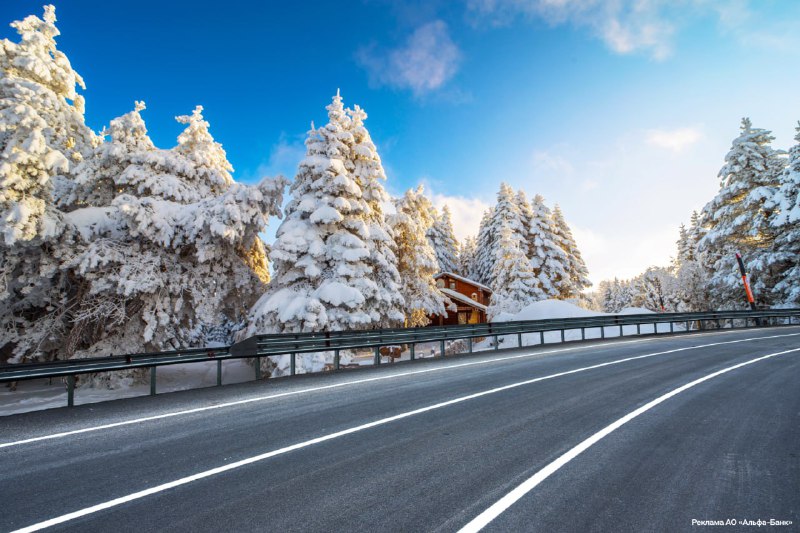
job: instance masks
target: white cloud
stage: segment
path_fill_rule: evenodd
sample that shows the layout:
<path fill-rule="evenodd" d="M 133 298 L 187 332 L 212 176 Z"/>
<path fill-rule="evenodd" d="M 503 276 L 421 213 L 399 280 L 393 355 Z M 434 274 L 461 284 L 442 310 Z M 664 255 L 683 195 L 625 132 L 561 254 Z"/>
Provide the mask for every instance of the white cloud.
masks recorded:
<path fill-rule="evenodd" d="M 490 207 L 488 203 L 478 198 L 459 196 L 452 196 L 434 193 L 431 191 L 427 194 L 435 207 L 440 210 L 446 205 L 450 208 L 454 230 L 456 237 L 459 241 L 463 241 L 467 236 L 477 236 L 481 218 L 484 211 Z"/>
<path fill-rule="evenodd" d="M 687 127 L 670 130 L 651 129 L 646 132 L 646 142 L 653 146 L 670 150 L 676 153 L 697 142 L 703 138 L 701 131 L 696 128 Z"/>
<path fill-rule="evenodd" d="M 613 51 L 620 54 L 627 54 L 642 51 L 659 60 L 668 57 L 672 51 L 672 40 L 676 28 L 666 12 L 674 3 L 669 0 L 469 0 L 468 5 L 469 18 L 477 25 L 503 26 L 508 24 L 518 17 L 543 20 L 553 26 L 567 24 L 587 28 Z"/>
<path fill-rule="evenodd" d="M 565 149 L 564 147 L 558 147 L 552 150 L 534 150 L 532 157 L 532 164 L 535 175 L 552 178 L 554 177 L 563 179 L 574 174 L 574 167 L 570 161 L 566 156 L 559 153 Z"/>
<path fill-rule="evenodd" d="M 367 71 L 370 77 L 370 82 L 375 85 L 384 85 L 401 89 L 409 89 L 418 97 L 441 88 L 454 76 L 458 69 L 462 55 L 460 49 L 452 40 L 446 23 L 440 20 L 435 20 L 419 27 L 411 34 L 403 45 L 387 51 L 381 51 L 372 46 L 360 49 L 357 54 L 358 61 Z"/>

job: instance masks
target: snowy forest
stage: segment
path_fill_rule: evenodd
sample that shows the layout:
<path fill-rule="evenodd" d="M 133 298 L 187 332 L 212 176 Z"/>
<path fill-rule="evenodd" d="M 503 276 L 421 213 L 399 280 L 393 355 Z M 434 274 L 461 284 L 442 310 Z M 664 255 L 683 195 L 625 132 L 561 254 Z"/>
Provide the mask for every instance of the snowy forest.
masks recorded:
<path fill-rule="evenodd" d="M 796 129 L 795 144 L 788 152 L 770 146 L 774 139 L 770 131 L 754 127 L 748 118 L 743 118 L 740 134 L 735 138 L 719 173 L 720 191 L 700 211 L 691 213 L 688 229 L 684 223 L 680 226 L 676 253 L 671 265 L 649 268 L 635 279 L 602 281 L 593 296 L 593 304 L 598 310 L 613 313 L 630 306 L 667 311 L 701 311 L 715 309 L 746 309 L 748 305 L 736 257 L 740 252 L 751 283 L 756 305 L 760 307 L 800 307 L 800 138 L 800 121 Z"/>
<path fill-rule="evenodd" d="M 587 268 L 560 207 L 501 183 L 495 205 L 483 214 L 478 235 L 457 242 L 448 208 L 436 210 L 420 186 L 394 199 L 385 190 L 386 173 L 366 125 L 367 113 L 357 105 L 347 109 L 338 91 L 327 108 L 327 124 L 307 131 L 305 155 L 293 180 L 267 176 L 254 186 L 237 183 L 223 147 L 213 138 L 201 106 L 175 120 L 186 127 L 171 149 L 156 148 L 146 132 L 143 101 L 96 133 L 84 121 L 84 82 L 56 45 L 55 8 L 46 5 L 42 19 L 33 15 L 12 24 L 20 39 L 0 43 L 0 364 L 174 349 L 218 343 L 228 344 L 257 333 L 356 329 L 427 325 L 431 315 L 444 313 L 453 304 L 436 288 L 434 275 L 445 270 L 489 286 L 493 291 L 488 317 L 517 312 L 536 300 L 559 299 L 612 312 L 632 305 L 666 311 L 743 307 L 734 253 L 741 252 L 749 268 L 759 305 L 797 305 L 800 298 L 798 251 L 800 240 L 800 143 L 787 153 L 770 147 L 770 132 L 753 128 L 746 118 L 722 169 L 720 193 L 681 230 L 674 264 L 650 269 L 635 279 L 606 281 L 591 294 Z M 268 244 L 261 238 L 271 218 L 279 220 L 275 242 Z"/>

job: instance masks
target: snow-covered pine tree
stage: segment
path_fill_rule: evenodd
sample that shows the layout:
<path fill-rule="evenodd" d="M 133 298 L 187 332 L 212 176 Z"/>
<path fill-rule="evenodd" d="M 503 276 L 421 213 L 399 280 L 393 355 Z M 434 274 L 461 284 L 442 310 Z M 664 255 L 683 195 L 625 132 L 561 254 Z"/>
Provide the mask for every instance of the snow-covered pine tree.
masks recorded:
<path fill-rule="evenodd" d="M 569 227 L 558 204 L 556 204 L 552 214 L 552 226 L 553 234 L 557 243 L 565 253 L 566 260 L 564 264 L 567 275 L 559 288 L 559 297 L 563 299 L 579 298 L 585 289 L 591 286 L 588 276 L 588 270 Z"/>
<path fill-rule="evenodd" d="M 76 170 L 78 176 L 66 219 L 82 234 L 83 248 L 71 267 L 81 289 L 75 302 L 71 328 L 65 344 L 66 351 L 81 356 L 98 354 L 181 348 L 204 343 L 207 330 L 242 321 L 255 298 L 253 289 L 262 283 L 267 272 L 265 250 L 258 233 L 264 230 L 269 215 L 279 215 L 285 179 L 265 179 L 253 188 L 233 182 L 224 150 L 212 138 L 199 108 L 190 116 L 176 117 L 187 126 L 174 150 L 157 150 L 149 140 L 140 112 L 145 106 L 139 102 L 133 111 L 111 122 L 109 142 L 97 147 Z"/>
<path fill-rule="evenodd" d="M 708 297 L 708 273 L 704 267 L 702 255 L 698 249 L 698 244 L 702 236 L 703 229 L 700 224 L 700 214 L 693 210 L 688 229 L 681 225 L 681 233 L 678 242 L 678 253 L 675 261 L 677 292 L 679 301 L 676 307 L 678 311 L 685 312 L 710 310 L 711 306 Z"/>
<path fill-rule="evenodd" d="M 556 234 L 552 214 L 549 208 L 545 205 L 544 198 L 540 195 L 536 195 L 531 206 L 534 215 L 531 222 L 528 246 L 530 259 L 535 273 L 539 279 L 544 293 L 544 298 L 558 298 L 565 294 L 570 293 L 572 287 L 567 267 L 568 259 L 566 253 L 559 243 L 559 238 Z"/>
<path fill-rule="evenodd" d="M 703 208 L 703 216 L 705 234 L 700 243 L 700 249 L 705 258 L 705 266 L 710 272 L 710 291 L 713 302 L 717 307 L 744 307 L 746 304 L 734 253 L 741 252 L 752 276 L 752 283 L 755 295 L 760 304 L 770 304 L 775 272 L 770 267 L 771 257 L 769 253 L 775 238 L 775 229 L 768 224 L 772 215 L 767 200 L 772 197 L 779 185 L 779 177 L 785 166 L 783 152 L 774 150 L 769 144 L 773 139 L 769 131 L 752 127 L 751 121 L 745 117 L 742 121 L 741 134 L 734 140 L 720 172 L 721 187 L 716 197 Z"/>
<path fill-rule="evenodd" d="M 377 290 L 372 298 L 365 303 L 367 309 L 371 309 L 372 325 L 380 327 L 389 327 L 401 323 L 404 319 L 403 309 L 404 303 L 400 290 L 401 280 L 397 265 L 396 248 L 391 226 L 386 219 L 382 206 L 391 200 L 383 186 L 386 176 L 380 157 L 368 131 L 364 124 L 367 114 L 357 105 L 349 112 L 353 144 L 351 151 L 354 178 L 369 209 L 366 215 L 366 227 L 360 231 L 367 243 L 370 251 L 369 262 L 372 267 L 372 279 L 377 285 Z"/>
<path fill-rule="evenodd" d="M 77 86 L 85 88 L 83 81 L 73 69 L 67 57 L 56 47 L 55 39 L 58 35 L 54 6 L 47 5 L 42 19 L 32 15 L 11 24 L 21 38 L 17 44 L 6 39 L 0 41 L 0 360 L 20 361 L 24 358 L 43 358 L 59 347 L 71 288 L 61 267 L 71 257 L 74 235 L 65 225 L 56 204 L 69 184 L 73 167 L 97 140 L 84 121 L 84 99 L 77 92 Z"/>
<path fill-rule="evenodd" d="M 477 248 L 472 262 L 471 263 L 468 278 L 488 286 L 490 282 L 494 261 L 493 251 L 496 238 L 491 223 L 494 209 L 491 207 L 483 213 L 480 223 L 477 238 Z"/>
<path fill-rule="evenodd" d="M 405 301 L 406 326 L 423 326 L 430 323 L 429 315 L 443 315 L 446 311 L 445 307 L 450 302 L 437 288 L 434 281 L 434 276 L 440 269 L 429 240 L 426 235 L 434 222 L 430 202 L 424 195 L 422 185 L 417 188 L 407 191 L 404 196 L 395 200 L 396 214 L 389 216 L 398 248 L 398 268 L 402 282 L 401 293 Z"/>
<path fill-rule="evenodd" d="M 788 165 L 780 177 L 780 187 L 772 203 L 775 207 L 776 216 L 772 219 L 772 224 L 777 232 L 772 255 L 772 259 L 778 271 L 777 282 L 774 287 L 774 292 L 777 302 L 784 306 L 791 307 L 800 306 L 800 149 L 800 122 L 798 122 L 797 133 L 794 139 L 798 142 L 789 151 Z"/>
<path fill-rule="evenodd" d="M 661 267 L 649 267 L 645 272 L 632 281 L 631 285 L 634 291 L 634 295 L 631 305 L 637 307 L 642 307 L 655 312 L 673 312 L 678 310 L 679 298 L 676 276 L 669 269 Z"/>
<path fill-rule="evenodd" d="M 450 208 L 445 204 L 440 215 L 435 209 L 432 209 L 433 223 L 427 235 L 433 249 L 436 255 L 439 267 L 439 272 L 455 272 L 458 268 L 458 243 L 453 230 Z"/>
<path fill-rule="evenodd" d="M 607 313 L 619 313 L 622 309 L 633 306 L 635 291 L 633 287 L 633 282 L 628 280 L 620 280 L 614 277 L 614 280 L 601 282 L 600 287 L 603 291 L 602 300 L 603 311 Z"/>
<path fill-rule="evenodd" d="M 488 318 L 492 320 L 502 313 L 517 313 L 527 305 L 543 298 L 543 292 L 540 286 L 540 282 L 534 272 L 530 261 L 525 254 L 523 248 L 523 240 L 520 235 L 519 228 L 513 230 L 511 224 L 504 221 L 500 226 L 498 238 L 494 251 L 496 259 L 494 264 L 493 279 L 494 283 L 491 301 L 488 311 Z"/>
<path fill-rule="evenodd" d="M 520 212 L 517 206 L 514 191 L 507 183 L 503 182 L 497 194 L 497 202 L 491 212 L 485 228 L 486 233 L 483 237 L 484 241 L 489 240 L 489 242 L 482 242 L 482 236 L 479 232 L 479 274 L 487 280 L 476 280 L 487 285 L 495 291 L 495 280 L 496 244 L 500 237 L 500 233 L 503 227 L 507 226 L 509 230 L 521 239 L 524 233 Z M 486 250 L 481 248 L 488 244 Z M 487 239 L 488 235 L 492 238 Z"/>
<path fill-rule="evenodd" d="M 372 210 L 354 174 L 352 121 L 344 109 L 339 93 L 327 107 L 329 121 L 324 127 L 310 130 L 306 143 L 307 151 L 291 187 L 292 199 L 286 207 L 286 218 L 277 230 L 277 238 L 270 254 L 274 266 L 273 279 L 268 288 L 251 310 L 247 334 L 272 332 L 331 331 L 377 327 L 396 319 L 396 307 L 376 308 L 382 288 L 374 278 L 374 241 L 370 240 L 368 218 Z"/>
<path fill-rule="evenodd" d="M 458 257 L 459 261 L 456 273 L 471 280 L 473 274 L 472 270 L 477 250 L 477 241 L 476 237 L 469 236 L 461 242 Z"/>
<path fill-rule="evenodd" d="M 522 239 L 521 245 L 524 252 L 529 259 L 531 258 L 531 248 L 530 244 L 533 240 L 532 231 L 532 227 L 535 223 L 534 219 L 535 215 L 524 191 L 521 189 L 516 192 L 515 202 L 520 214 L 521 230 L 520 235 Z"/>

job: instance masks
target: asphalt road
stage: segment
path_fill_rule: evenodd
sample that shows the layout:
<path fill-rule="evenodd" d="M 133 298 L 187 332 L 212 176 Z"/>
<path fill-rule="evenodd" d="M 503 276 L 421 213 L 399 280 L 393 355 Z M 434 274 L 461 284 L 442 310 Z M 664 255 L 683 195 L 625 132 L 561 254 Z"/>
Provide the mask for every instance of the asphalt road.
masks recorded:
<path fill-rule="evenodd" d="M 48 529 L 76 531 L 457 531 L 505 501 L 486 526 L 486 531 L 800 531 L 800 326 L 527 348 L 317 376 L 268 381 L 0 417 L 0 531 L 10 531 L 57 519 Z M 732 520 L 737 526 L 700 525 L 705 521 Z M 773 519 L 791 524 L 757 527 L 757 521 Z M 536 479 L 530 491 L 517 488 Z M 604 437 L 586 441 L 605 428 Z"/>

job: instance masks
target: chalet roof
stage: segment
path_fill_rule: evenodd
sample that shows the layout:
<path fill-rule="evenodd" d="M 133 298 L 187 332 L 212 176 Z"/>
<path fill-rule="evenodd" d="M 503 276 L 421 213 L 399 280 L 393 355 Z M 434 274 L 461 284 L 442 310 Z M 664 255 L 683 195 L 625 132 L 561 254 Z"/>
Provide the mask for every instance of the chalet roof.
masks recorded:
<path fill-rule="evenodd" d="M 487 311 L 487 307 L 456 291 L 450 289 L 444 288 L 437 289 L 450 298 L 457 301 L 470 306 L 476 308 L 485 312 Z"/>
<path fill-rule="evenodd" d="M 488 287 L 473 280 L 468 279 L 453 273 L 445 271 L 437 274 L 433 277 L 436 279 L 446 275 L 453 278 L 474 286 L 481 289 L 492 293 L 493 291 Z"/>

